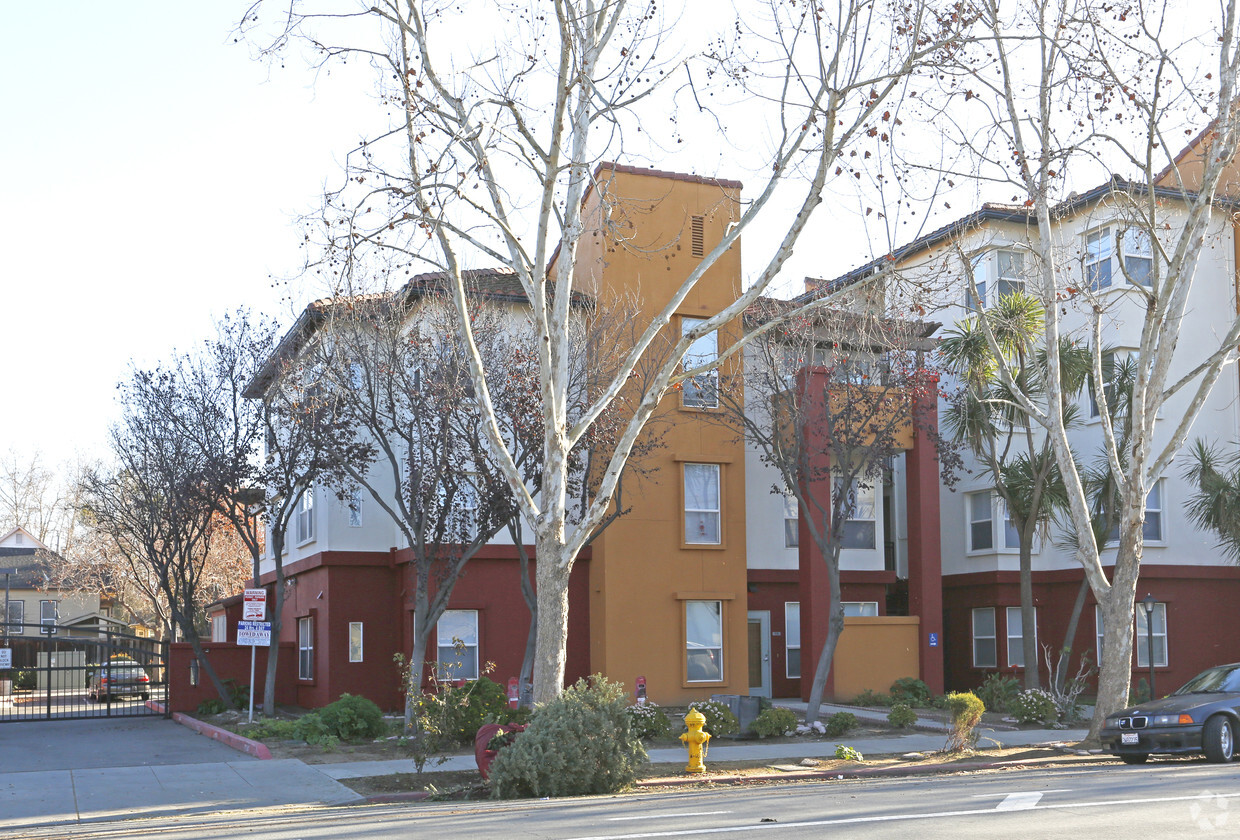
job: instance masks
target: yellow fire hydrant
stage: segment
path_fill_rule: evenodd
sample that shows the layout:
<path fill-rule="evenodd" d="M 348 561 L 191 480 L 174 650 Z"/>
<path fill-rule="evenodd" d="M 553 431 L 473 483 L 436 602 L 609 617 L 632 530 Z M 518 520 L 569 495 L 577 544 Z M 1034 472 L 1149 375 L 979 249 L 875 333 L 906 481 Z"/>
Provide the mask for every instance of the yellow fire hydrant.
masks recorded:
<path fill-rule="evenodd" d="M 703 760 L 707 751 L 707 742 L 711 739 L 711 735 L 703 730 L 706 721 L 705 716 L 695 709 L 691 709 L 684 719 L 689 731 L 681 735 L 680 739 L 687 747 L 689 755 L 689 762 L 685 769 L 687 773 L 702 773 L 707 771 Z"/>

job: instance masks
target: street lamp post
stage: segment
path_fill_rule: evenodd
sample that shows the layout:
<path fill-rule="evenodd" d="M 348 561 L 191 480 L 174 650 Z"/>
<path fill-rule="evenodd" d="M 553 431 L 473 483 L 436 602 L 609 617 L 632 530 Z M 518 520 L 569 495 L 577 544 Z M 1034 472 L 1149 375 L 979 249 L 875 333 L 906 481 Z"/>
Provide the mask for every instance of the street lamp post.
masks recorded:
<path fill-rule="evenodd" d="M 1150 700 L 1154 700 L 1157 696 L 1155 686 L 1155 661 L 1153 646 L 1153 614 L 1157 602 L 1152 594 L 1148 594 L 1142 601 L 1147 620 L 1147 654 L 1149 674 Z"/>

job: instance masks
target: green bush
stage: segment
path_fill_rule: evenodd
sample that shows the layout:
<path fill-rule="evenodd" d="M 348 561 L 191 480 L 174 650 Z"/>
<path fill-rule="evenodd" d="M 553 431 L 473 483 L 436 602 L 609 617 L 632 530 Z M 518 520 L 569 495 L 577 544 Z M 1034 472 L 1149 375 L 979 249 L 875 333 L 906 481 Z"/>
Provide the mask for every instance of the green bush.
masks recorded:
<path fill-rule="evenodd" d="M 485 676 L 481 676 L 476 680 L 467 682 L 461 690 L 448 692 L 455 697 L 448 725 L 455 740 L 461 744 L 471 744 L 479 728 L 489 720 L 506 723 L 510 722 L 507 694 L 504 688 Z M 441 686 L 440 691 L 446 690 Z"/>
<path fill-rule="evenodd" d="M 215 715 L 224 712 L 226 708 L 223 702 L 216 698 L 209 698 L 202 701 L 197 708 L 197 714 L 205 716 Z"/>
<path fill-rule="evenodd" d="M 253 726 L 245 729 L 243 735 L 258 740 L 304 740 L 299 733 L 297 720 L 265 719 Z"/>
<path fill-rule="evenodd" d="M 985 709 L 983 702 L 971 692 L 961 693 L 952 692 L 946 696 L 948 707 L 952 714 L 952 729 L 945 749 L 949 752 L 957 752 L 971 748 L 976 741 L 974 729 L 980 721 Z"/>
<path fill-rule="evenodd" d="M 1049 692 L 1039 689 L 1030 689 L 1018 693 L 1016 697 L 1010 703 L 1008 711 L 1021 723 L 1039 723 L 1048 724 L 1056 722 L 1059 716 L 1058 707 L 1053 697 Z"/>
<path fill-rule="evenodd" d="M 985 704 L 986 708 L 995 711 L 1004 712 L 1012 710 L 1010 704 L 1020 691 L 1020 684 L 1014 677 L 1008 676 L 996 672 L 987 676 L 983 683 L 974 693 Z"/>
<path fill-rule="evenodd" d="M 788 709 L 782 708 L 771 708 L 761 712 L 749 728 L 761 738 L 776 736 L 795 731 L 799 721 L 795 713 Z"/>
<path fill-rule="evenodd" d="M 634 736 L 643 740 L 666 738 L 671 734 L 671 723 L 665 711 L 654 702 L 648 702 L 644 705 L 631 705 L 626 708 L 631 730 Z"/>
<path fill-rule="evenodd" d="M 911 677 L 904 677 L 896 680 L 890 687 L 889 691 L 892 704 L 903 703 L 912 707 L 925 707 L 929 705 L 931 693 L 927 685 L 919 679 Z"/>
<path fill-rule="evenodd" d="M 366 698 L 345 693 L 336 701 L 321 709 L 317 713 L 327 733 L 343 741 L 378 738 L 385 730 L 382 713 L 377 705 Z"/>
<path fill-rule="evenodd" d="M 508 747 L 500 751 L 490 771 L 493 798 L 550 797 L 611 793 L 632 784 L 646 755 L 640 740 L 632 732 L 626 708 L 626 693 L 623 686 L 596 675 L 565 690 L 561 697 L 537 708 L 528 728 Z"/>
<path fill-rule="evenodd" d="M 13 680 L 13 685 L 15 689 L 26 689 L 33 690 L 37 684 L 37 679 L 36 672 L 32 669 L 26 669 L 17 671 Z"/>
<path fill-rule="evenodd" d="M 871 689 L 867 688 L 853 699 L 852 705 L 864 707 L 883 706 L 887 706 L 891 705 L 891 698 L 885 694 L 877 694 Z"/>
<path fill-rule="evenodd" d="M 715 737 L 739 733 L 739 722 L 726 703 L 716 700 L 707 700 L 705 701 L 696 701 L 690 704 L 690 709 L 696 709 L 707 719 L 703 729 Z"/>
<path fill-rule="evenodd" d="M 895 728 L 907 728 L 913 726 L 917 721 L 917 714 L 909 705 L 902 703 L 898 703 L 893 705 L 887 717 L 888 723 Z"/>
<path fill-rule="evenodd" d="M 835 756 L 837 759 L 853 761 L 864 761 L 863 755 L 854 748 L 843 745 L 837 745 L 835 752 Z"/>
<path fill-rule="evenodd" d="M 858 722 L 856 716 L 848 712 L 839 712 L 830 716 L 825 723 L 826 735 L 833 737 L 837 737 L 844 734 L 856 726 Z"/>

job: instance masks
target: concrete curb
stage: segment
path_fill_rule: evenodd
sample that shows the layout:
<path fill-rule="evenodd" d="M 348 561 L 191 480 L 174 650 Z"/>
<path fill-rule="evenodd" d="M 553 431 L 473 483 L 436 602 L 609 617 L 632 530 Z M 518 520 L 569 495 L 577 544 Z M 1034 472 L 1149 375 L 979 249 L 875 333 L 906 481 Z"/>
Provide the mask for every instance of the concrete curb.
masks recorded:
<path fill-rule="evenodd" d="M 387 804 L 416 801 L 423 801 L 430 798 L 431 794 L 427 791 L 411 791 L 409 792 L 381 794 L 376 794 L 364 797 L 358 804 Z"/>
<path fill-rule="evenodd" d="M 271 760 L 272 756 L 267 746 L 261 743 L 213 725 L 200 721 L 185 714 L 177 712 L 171 716 L 174 721 L 198 733 L 260 760 Z"/>

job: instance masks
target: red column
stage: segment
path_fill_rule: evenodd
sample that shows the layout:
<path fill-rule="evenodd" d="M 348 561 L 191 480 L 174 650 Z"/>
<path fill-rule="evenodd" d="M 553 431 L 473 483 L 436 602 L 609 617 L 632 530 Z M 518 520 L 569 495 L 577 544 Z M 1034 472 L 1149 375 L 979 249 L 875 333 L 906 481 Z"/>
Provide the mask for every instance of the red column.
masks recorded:
<path fill-rule="evenodd" d="M 920 617 L 920 637 L 919 654 L 921 678 L 933 693 L 942 693 L 944 688 L 941 556 L 939 503 L 940 482 L 936 448 L 925 428 L 937 428 L 937 397 L 932 388 L 919 408 L 919 421 L 913 448 L 906 454 L 906 487 L 908 542 L 909 613 Z"/>

